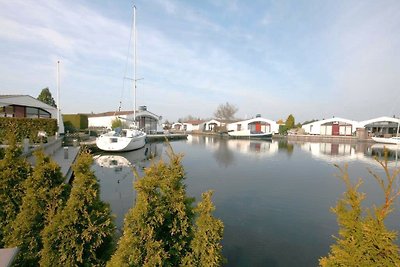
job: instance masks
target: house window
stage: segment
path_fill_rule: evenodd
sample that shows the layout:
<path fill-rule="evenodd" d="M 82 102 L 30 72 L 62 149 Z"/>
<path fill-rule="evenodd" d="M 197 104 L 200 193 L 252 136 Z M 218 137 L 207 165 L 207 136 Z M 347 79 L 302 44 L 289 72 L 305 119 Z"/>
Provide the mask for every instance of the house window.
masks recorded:
<path fill-rule="evenodd" d="M 26 117 L 29 118 L 38 118 L 39 116 L 39 110 L 36 108 L 30 107 L 26 107 Z"/>
<path fill-rule="evenodd" d="M 51 114 L 48 112 L 44 110 L 40 109 L 39 110 L 39 118 L 51 118 Z"/>
<path fill-rule="evenodd" d="M 3 117 L 14 117 L 14 107 L 12 106 L 2 106 L 4 107 L 0 107 L 0 116 Z"/>
<path fill-rule="evenodd" d="M 241 129 L 241 124 L 237 124 L 237 131 L 240 131 Z"/>

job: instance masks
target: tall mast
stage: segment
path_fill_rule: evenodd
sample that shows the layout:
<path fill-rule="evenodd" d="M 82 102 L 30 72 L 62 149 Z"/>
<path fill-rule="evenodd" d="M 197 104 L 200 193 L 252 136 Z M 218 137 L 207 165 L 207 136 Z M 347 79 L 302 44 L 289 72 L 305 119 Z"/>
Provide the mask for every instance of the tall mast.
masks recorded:
<path fill-rule="evenodd" d="M 59 128 L 60 126 L 61 119 L 60 108 L 60 76 L 59 78 L 60 72 L 59 68 L 60 62 L 61 61 L 57 61 L 57 124 Z M 60 128 L 59 131 L 60 133 Z"/>
<path fill-rule="evenodd" d="M 134 52 L 134 59 L 133 74 L 134 100 L 134 125 L 136 128 L 136 80 L 137 82 L 136 73 L 136 63 L 137 59 L 136 54 L 136 7 L 134 4 L 133 9 L 133 13 L 134 19 L 133 26 Z"/>

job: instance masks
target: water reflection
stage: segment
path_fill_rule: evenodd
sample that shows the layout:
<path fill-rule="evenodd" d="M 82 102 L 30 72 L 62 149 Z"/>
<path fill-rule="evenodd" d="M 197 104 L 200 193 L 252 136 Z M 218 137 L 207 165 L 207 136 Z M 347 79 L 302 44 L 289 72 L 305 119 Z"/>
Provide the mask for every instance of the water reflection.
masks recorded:
<path fill-rule="evenodd" d="M 331 163 L 336 163 L 356 161 L 362 161 L 369 164 L 377 166 L 374 156 L 383 157 L 384 146 L 388 149 L 388 156 L 389 164 L 396 165 L 398 160 L 398 156 L 400 153 L 400 146 L 398 145 L 367 143 L 326 143 L 306 142 L 281 140 L 277 141 L 238 139 L 217 138 L 210 136 L 189 136 L 188 138 L 188 143 L 192 145 L 201 146 L 213 151 L 213 156 L 220 167 L 227 167 L 234 164 L 236 160 L 235 155 L 237 153 L 246 154 L 246 156 L 254 157 L 258 158 L 274 156 L 278 152 L 285 152 L 289 155 L 292 155 L 296 147 L 302 150 L 310 153 L 313 158 Z"/>
<path fill-rule="evenodd" d="M 243 140 L 228 139 L 205 136 L 189 136 L 187 141 L 170 142 L 175 152 L 184 154 L 184 164 L 188 194 L 199 199 L 200 194 L 209 189 L 215 190 L 214 204 L 218 207 L 215 212 L 216 216 L 224 221 L 225 229 L 223 247 L 229 266 L 312 266 L 318 265 L 318 258 L 327 254 L 333 241 L 331 236 L 337 232 L 336 217 L 328 210 L 343 192 L 343 184 L 331 175 L 335 170 L 331 163 L 351 162 L 351 172 L 357 177 L 366 172 L 366 167 L 375 166 L 380 169 L 373 157 L 383 155 L 383 145 L 368 143 L 357 143 L 351 144 L 296 142 L 281 140 L 277 141 Z M 167 144 L 148 144 L 143 149 L 126 153 L 97 155 L 93 166 L 101 185 L 101 197 L 110 204 L 116 219 L 117 229 L 122 229 L 124 215 L 133 206 L 135 194 L 133 187 L 132 167 L 143 175 L 143 169 L 149 166 L 152 158 L 159 159 L 165 152 Z M 369 199 L 380 200 L 380 192 L 374 180 L 370 179 L 364 183 Z M 386 146 L 390 149 L 389 154 L 390 164 L 394 165 L 400 150 L 395 146 Z M 390 224 L 398 226 L 397 214 Z"/>
<path fill-rule="evenodd" d="M 228 147 L 228 141 L 224 139 L 221 139 L 218 143 L 218 149 L 215 150 L 213 154 L 213 156 L 219 166 L 225 167 L 225 168 L 233 164 L 234 164 L 235 160 L 234 154 L 232 150 Z"/>
<path fill-rule="evenodd" d="M 189 135 L 187 142 L 192 145 L 198 146 L 202 146 L 214 152 L 213 156 L 219 166 L 223 167 L 227 167 L 234 164 L 236 160 L 235 153 L 239 153 L 258 158 L 269 156 L 273 156 L 273 154 L 277 153 L 279 149 L 279 142 L 274 142 L 270 140 L 260 140 L 238 139 L 216 138 L 212 136 L 205 136 Z M 289 144 L 289 149 L 287 144 L 285 146 L 288 150 L 293 151 L 293 146 Z"/>
<path fill-rule="evenodd" d="M 294 142 L 294 144 L 300 146 L 301 149 L 310 153 L 314 158 L 331 163 L 342 163 L 356 161 L 360 161 L 375 166 L 379 166 L 375 159 L 375 156 L 382 159 L 384 155 L 384 148 L 388 149 L 388 165 L 392 167 L 397 166 L 398 156 L 400 150 L 400 146 L 392 145 L 369 143 L 357 143 L 353 144 L 333 143 L 321 143 L 299 142 Z"/>
<path fill-rule="evenodd" d="M 135 168 L 139 175 L 143 175 L 143 169 L 149 166 L 151 158 L 157 160 L 163 154 L 163 143 L 150 143 L 152 144 L 147 144 L 141 149 L 133 151 L 121 153 L 106 153 L 94 156 L 93 170 L 100 181 L 101 189 L 101 198 L 106 202 L 110 203 L 113 214 L 116 214 L 116 221 L 117 229 L 121 231 L 123 224 L 123 218 L 126 213 L 132 206 L 134 199 L 135 193 L 133 189 L 133 180 L 134 178 L 132 168 Z"/>
<path fill-rule="evenodd" d="M 293 144 L 288 142 L 285 140 L 281 140 L 279 141 L 278 142 L 278 147 L 280 151 L 286 150 L 285 151 L 289 154 L 287 155 L 291 155 L 292 154 L 294 150 L 294 146 Z"/>

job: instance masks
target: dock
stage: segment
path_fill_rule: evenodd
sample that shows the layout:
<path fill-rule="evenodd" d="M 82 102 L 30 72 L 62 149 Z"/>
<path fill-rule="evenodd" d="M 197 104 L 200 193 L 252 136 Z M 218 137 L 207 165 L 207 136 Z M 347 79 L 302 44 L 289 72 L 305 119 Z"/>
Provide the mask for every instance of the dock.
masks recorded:
<path fill-rule="evenodd" d="M 188 134 L 184 133 L 165 133 L 161 134 L 148 134 L 147 137 L 147 142 L 163 141 L 168 140 L 178 140 L 187 139 Z"/>
<path fill-rule="evenodd" d="M 287 138 L 287 140 L 292 141 L 296 141 L 315 142 L 319 142 L 326 143 L 324 142 L 335 143 L 349 143 L 370 142 L 375 142 L 371 139 L 366 139 L 360 138 L 356 136 L 348 136 L 318 135 L 288 135 L 283 138 Z"/>
<path fill-rule="evenodd" d="M 22 155 L 24 157 L 33 165 L 35 165 L 35 159 L 34 152 L 38 150 L 43 149 L 44 153 L 57 163 L 60 166 L 62 175 L 65 179 L 64 182 L 69 183 L 72 177 L 73 171 L 72 166 L 80 150 L 80 146 L 63 146 L 63 139 L 61 138 L 55 139 L 57 138 L 49 138 L 49 141 L 47 143 L 28 148 L 24 148 L 24 151 Z"/>

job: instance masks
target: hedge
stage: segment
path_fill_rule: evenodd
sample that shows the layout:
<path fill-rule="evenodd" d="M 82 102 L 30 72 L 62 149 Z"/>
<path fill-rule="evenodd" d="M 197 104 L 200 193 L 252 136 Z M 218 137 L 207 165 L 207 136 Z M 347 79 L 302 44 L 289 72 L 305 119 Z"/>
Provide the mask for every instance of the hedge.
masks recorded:
<path fill-rule="evenodd" d="M 72 127 L 77 130 L 83 130 L 88 128 L 88 119 L 87 115 L 81 114 L 64 114 L 63 117 L 63 119 L 65 127 L 66 128 Z"/>
<path fill-rule="evenodd" d="M 39 142 L 38 133 L 40 131 L 45 131 L 48 136 L 54 136 L 58 129 L 57 123 L 57 119 L 35 118 L 14 118 L 0 117 L 0 141 L 3 141 L 8 133 L 10 132 L 16 136 L 18 141 L 21 141 L 25 138 L 29 138 L 33 142 Z"/>

